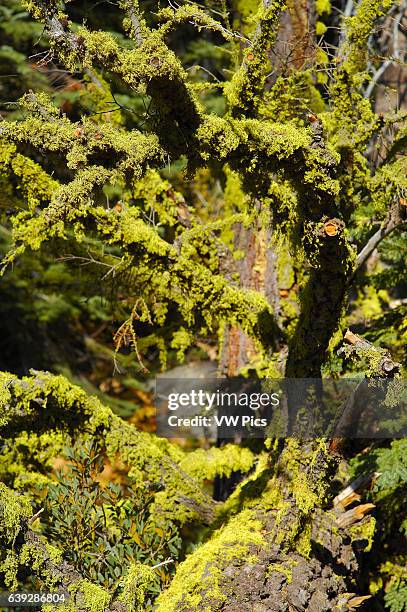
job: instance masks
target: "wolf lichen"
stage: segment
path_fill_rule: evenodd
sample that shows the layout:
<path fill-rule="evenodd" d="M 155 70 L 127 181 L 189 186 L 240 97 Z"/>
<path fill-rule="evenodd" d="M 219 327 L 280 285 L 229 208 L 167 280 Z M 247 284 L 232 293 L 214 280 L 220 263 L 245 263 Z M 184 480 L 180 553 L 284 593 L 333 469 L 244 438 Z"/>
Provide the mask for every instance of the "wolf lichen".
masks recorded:
<path fill-rule="evenodd" d="M 29 518 L 32 514 L 32 510 L 30 502 L 23 495 L 19 495 L 7 487 L 2 483 L 0 483 L 0 539 L 4 541 L 5 546 L 12 548 L 19 533 L 21 528 L 21 522 Z"/>
<path fill-rule="evenodd" d="M 71 596 L 76 599 L 78 598 L 74 605 L 78 605 L 78 603 L 83 607 L 86 612 L 104 612 L 106 608 L 111 600 L 111 595 L 104 589 L 98 585 L 94 584 L 87 580 L 82 580 L 75 584 L 74 588 L 70 588 Z"/>
<path fill-rule="evenodd" d="M 273 0 L 266 4 L 260 3 L 257 14 L 254 18 L 257 24 L 252 43 L 245 51 L 240 69 L 235 72 L 231 81 L 225 86 L 225 92 L 232 114 L 239 115 L 252 116 L 255 112 L 260 103 L 266 76 L 267 53 L 273 45 L 276 37 L 278 22 L 281 12 L 286 6 L 284 0 Z"/>
<path fill-rule="evenodd" d="M 126 575 L 123 579 L 123 591 L 119 597 L 119 601 L 122 601 L 127 604 L 129 610 L 134 610 L 134 612 L 144 612 L 145 608 L 144 606 L 146 593 L 146 589 L 151 585 L 154 569 L 141 563 L 135 563 L 130 566 Z"/>
<path fill-rule="evenodd" d="M 256 518 L 256 511 L 247 510 L 233 518 L 208 541 L 200 546 L 190 557 L 180 564 L 177 573 L 177 578 L 173 581 L 168 590 L 162 593 L 157 600 L 158 612 L 171 612 L 175 609 L 183 610 L 196 609 L 211 611 L 219 609 L 228 596 L 227 587 L 224 582 L 225 573 L 229 564 L 239 560 L 241 564 L 255 564 L 256 556 L 250 557 L 253 551 L 264 544 L 264 538 L 261 532 L 261 521 Z"/>
<path fill-rule="evenodd" d="M 150 434 L 139 431 L 115 415 L 95 397 L 91 397 L 61 376 L 55 376 L 39 371 L 34 376 L 19 380 L 13 376 L 7 379 L 8 394 L 3 409 L 6 416 L 1 431 L 11 449 L 5 456 L 12 459 L 12 472 L 15 479 L 15 486 L 31 486 L 46 478 L 46 474 L 36 473 L 31 467 L 33 461 L 38 461 L 49 470 L 51 457 L 63 453 L 64 439 L 61 432 L 68 432 L 75 438 L 100 437 L 108 458 L 113 462 L 118 458 L 128 467 L 128 477 L 143 486 L 149 487 L 152 483 L 161 484 L 155 496 L 156 515 L 171 515 L 177 507 L 177 520 L 181 523 L 202 518 L 206 520 L 214 513 L 214 503 L 204 489 L 204 481 L 218 474 L 227 474 L 234 470 L 249 471 L 253 464 L 253 454 L 247 449 L 238 449 L 230 445 L 205 452 L 199 449 L 188 455 L 165 439 L 157 438 Z M 14 431 L 15 417 L 21 411 L 35 419 L 36 426 L 23 434 Z M 42 422 L 39 414 L 47 412 L 47 421 Z M 86 422 L 86 434 L 79 433 Z M 12 442 L 20 444 L 12 450 Z"/>

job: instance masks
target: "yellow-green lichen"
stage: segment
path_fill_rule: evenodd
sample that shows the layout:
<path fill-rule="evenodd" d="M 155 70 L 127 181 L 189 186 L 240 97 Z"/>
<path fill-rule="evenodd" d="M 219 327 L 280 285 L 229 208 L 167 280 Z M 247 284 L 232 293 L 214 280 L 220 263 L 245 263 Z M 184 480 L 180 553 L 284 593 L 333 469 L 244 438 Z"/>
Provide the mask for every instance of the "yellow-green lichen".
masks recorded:
<path fill-rule="evenodd" d="M 374 517 L 369 517 L 362 521 L 353 525 L 349 528 L 349 531 L 352 541 L 355 542 L 363 543 L 363 551 L 368 552 L 372 549 L 375 533 L 376 525 L 376 521 Z"/>
<path fill-rule="evenodd" d="M 156 609 L 160 612 L 171 612 L 175 609 L 184 610 L 192 609 L 219 610 L 228 597 L 223 585 L 224 571 L 229 565 L 246 563 L 252 547 L 264 546 L 264 537 L 261 532 L 261 521 L 257 519 L 255 511 L 246 510 L 230 520 L 228 524 L 212 535 L 209 541 L 203 544 L 178 567 L 177 573 L 169 588 L 158 597 Z"/>
<path fill-rule="evenodd" d="M 12 548 L 19 533 L 21 528 L 21 522 L 28 519 L 32 515 L 32 511 L 30 503 L 25 497 L 11 490 L 2 483 L 0 483 L 0 537 L 6 545 Z"/>
<path fill-rule="evenodd" d="M 138 562 L 132 564 L 129 568 L 127 573 L 122 582 L 123 586 L 123 591 L 119 597 L 119 600 L 127 604 L 129 610 L 134 610 L 134 612 L 144 612 L 145 608 L 144 604 L 146 595 L 146 590 L 152 585 L 155 570 Z"/>

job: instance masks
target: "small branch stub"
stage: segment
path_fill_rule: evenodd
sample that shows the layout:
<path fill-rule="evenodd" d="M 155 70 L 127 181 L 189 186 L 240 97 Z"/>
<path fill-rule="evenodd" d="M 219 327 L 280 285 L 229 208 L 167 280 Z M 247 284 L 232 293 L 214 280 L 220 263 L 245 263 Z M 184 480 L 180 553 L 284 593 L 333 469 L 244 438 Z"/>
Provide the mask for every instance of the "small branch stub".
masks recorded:
<path fill-rule="evenodd" d="M 351 331 L 347 330 L 344 336 L 344 339 L 350 344 L 354 346 L 358 346 L 362 348 L 367 348 L 367 349 L 371 348 L 371 344 Z"/>
<path fill-rule="evenodd" d="M 30 518 L 28 519 L 28 523 L 30 524 L 34 523 L 39 516 L 44 512 L 44 508 L 42 508 Z"/>
<path fill-rule="evenodd" d="M 355 596 L 348 600 L 347 605 L 349 610 L 354 610 L 358 608 L 363 605 L 366 601 L 372 598 L 372 595 L 366 595 L 364 596 Z"/>
<path fill-rule="evenodd" d="M 361 475 L 353 481 L 334 498 L 333 503 L 335 509 L 342 513 L 346 507 L 361 499 L 360 491 L 370 486 L 372 482 L 376 480 L 380 476 L 380 472 L 373 472 Z"/>
<path fill-rule="evenodd" d="M 367 503 L 365 504 L 361 504 L 339 515 L 336 519 L 336 523 L 340 529 L 345 529 L 362 520 L 365 516 L 368 513 L 375 508 L 375 504 Z"/>
<path fill-rule="evenodd" d="M 324 232 L 326 236 L 330 237 L 334 237 L 340 233 L 342 229 L 343 225 L 343 224 L 340 220 L 336 219 L 330 219 L 324 223 Z"/>
<path fill-rule="evenodd" d="M 387 350 L 375 347 L 374 345 L 355 334 L 348 329 L 344 337 L 350 346 L 346 348 L 340 349 L 340 352 L 348 353 L 359 350 L 362 351 L 372 351 L 378 355 L 382 355 L 382 357 L 375 367 L 376 373 L 385 377 L 391 377 L 399 371 L 401 364 L 393 360 Z"/>

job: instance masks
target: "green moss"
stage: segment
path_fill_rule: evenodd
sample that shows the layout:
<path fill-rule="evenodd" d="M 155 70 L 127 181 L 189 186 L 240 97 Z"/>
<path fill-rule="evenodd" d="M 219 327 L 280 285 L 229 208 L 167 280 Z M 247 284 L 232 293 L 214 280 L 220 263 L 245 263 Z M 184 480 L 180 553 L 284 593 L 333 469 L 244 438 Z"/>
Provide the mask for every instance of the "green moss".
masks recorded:
<path fill-rule="evenodd" d="M 62 612 L 77 612 L 78 608 L 87 612 L 104 612 L 111 601 L 111 596 L 106 590 L 99 586 L 94 584 L 87 580 L 83 579 L 84 580 L 77 580 L 68 586 L 69 599 L 67 603 L 65 604 L 58 605 L 58 609 Z M 44 612 L 47 612 L 48 606 L 43 606 Z"/>
<path fill-rule="evenodd" d="M 243 508 L 249 508 L 252 500 L 254 506 L 258 502 L 262 494 L 264 488 L 260 483 L 267 478 L 267 481 L 271 476 L 269 465 L 269 455 L 266 453 L 261 453 L 256 459 L 252 473 L 243 481 L 239 483 L 231 494 L 227 499 L 217 510 L 215 524 L 222 524 L 228 517 L 236 514 Z M 269 508 L 276 507 L 272 505 L 280 502 L 280 490 L 273 487 L 271 483 L 269 490 L 271 496 Z M 262 499 L 262 507 L 268 507 Z"/>
<path fill-rule="evenodd" d="M 327 27 L 323 22 L 319 21 L 317 21 L 316 26 L 316 34 L 319 36 L 321 36 L 326 33 L 327 29 Z"/>
<path fill-rule="evenodd" d="M 51 469 L 53 459 L 62 451 L 64 444 L 64 438 L 62 433 L 53 433 L 47 432 L 40 435 L 30 432 L 24 431 L 13 437 L 13 443 L 4 444 L 3 451 L 0 457 L 0 478 L 6 478 L 13 483 L 13 487 L 18 490 L 35 491 L 42 484 L 48 483 L 48 477 L 44 474 L 38 473 L 34 467 L 40 465 L 47 469 Z"/>
<path fill-rule="evenodd" d="M 41 3 L 40 4 L 33 0 L 23 0 L 22 3 L 23 7 L 37 20 L 42 20 L 50 16 L 54 13 L 58 14 L 58 2 L 53 0 L 52 0 L 45 5 Z"/>
<path fill-rule="evenodd" d="M 234 115 L 253 116 L 259 105 L 263 93 L 267 67 L 267 51 L 273 44 L 277 35 L 280 13 L 286 6 L 284 0 L 273 0 L 266 5 L 261 4 L 255 18 L 256 30 L 252 45 L 245 49 L 243 60 L 240 69 L 235 72 L 231 80 L 224 88 L 224 92 L 227 98 L 229 107 Z"/>
<path fill-rule="evenodd" d="M 318 15 L 329 14 L 331 14 L 330 13 L 332 9 L 330 0 L 316 0 L 316 8 Z"/>
<path fill-rule="evenodd" d="M 233 0 L 232 4 L 237 16 L 234 21 L 234 28 L 248 35 L 251 33 L 256 26 L 255 20 L 259 10 L 259 0 Z"/>
<path fill-rule="evenodd" d="M 300 555 L 305 558 L 310 558 L 312 547 L 311 540 L 312 542 L 312 525 L 311 521 L 307 521 L 306 523 L 302 525 L 298 536 L 295 540 L 295 551 Z"/>
<path fill-rule="evenodd" d="M 4 583 L 6 587 L 13 591 L 18 589 L 18 582 L 17 577 L 20 566 L 18 556 L 14 551 L 10 550 L 3 552 L 4 561 L 3 558 L 0 567 L 0 571 L 4 577 Z"/>
<path fill-rule="evenodd" d="M 110 601 L 111 597 L 107 591 L 98 585 L 93 584 L 86 580 L 84 580 L 77 583 L 77 589 L 83 594 L 83 598 L 85 605 L 86 612 L 103 612 L 106 608 Z"/>
<path fill-rule="evenodd" d="M 213 479 L 216 475 L 229 477 L 234 472 L 239 472 L 246 473 L 253 467 L 255 459 L 254 454 L 247 448 L 243 448 L 233 444 L 227 444 L 219 448 L 212 447 L 206 451 L 202 449 L 198 449 L 187 455 L 180 463 L 180 467 L 200 482 L 206 479 Z"/>
<path fill-rule="evenodd" d="M 21 549 L 20 556 L 20 563 L 32 568 L 34 570 L 40 570 L 44 562 L 44 555 L 40 552 L 35 544 L 24 544 Z M 47 558 L 53 563 L 62 563 L 62 551 L 50 544 L 46 543 Z"/>
<path fill-rule="evenodd" d="M 387 12 L 395 2 L 392 0 L 362 0 L 359 4 L 355 15 L 349 18 L 347 25 L 347 36 L 341 52 L 342 61 L 338 65 L 335 71 L 335 78 L 330 85 L 331 98 L 334 103 L 334 109 L 331 119 L 342 142 L 353 150 L 359 147 L 363 152 L 365 144 L 377 127 L 377 117 L 374 113 L 370 101 L 364 97 L 360 90 L 369 75 L 366 71 L 368 60 L 368 40 L 374 27 L 375 22 Z"/>
<path fill-rule="evenodd" d="M 0 146 L 0 181 L 4 180 L 8 186 L 14 182 L 16 183 L 14 189 L 8 191 L 0 196 L 0 201 L 3 206 L 10 207 L 10 199 L 14 197 L 18 200 L 22 199 L 27 205 L 30 210 L 35 211 L 36 207 L 48 201 L 57 187 L 57 182 L 53 179 L 35 162 L 17 152 L 17 147 L 13 144 L 2 143 Z M 13 181 L 9 180 L 13 177 Z"/>
<path fill-rule="evenodd" d="M 304 452 L 303 446 L 298 439 L 290 439 L 287 452 L 285 456 L 284 468 L 290 476 L 290 486 L 298 508 L 306 515 L 315 507 L 322 504 L 325 500 L 326 492 L 326 483 L 323 476 L 310 482 L 309 474 L 317 460 L 321 462 L 321 456 L 328 460 L 329 454 L 326 441 L 322 439 L 317 442 L 315 446 L 311 446 L 308 452 Z"/>
<path fill-rule="evenodd" d="M 27 530 L 27 521 L 32 517 L 32 508 L 28 499 L 0 483 L 0 572 L 3 576 L 5 585 L 11 590 L 17 590 L 19 582 L 18 577 L 20 569 L 28 567 L 38 573 L 45 581 L 48 587 L 53 586 L 55 579 L 45 567 L 46 561 L 56 562 L 61 560 L 61 553 L 54 547 L 41 542 L 42 547 L 38 547 L 34 544 L 24 543 L 15 551 L 15 547 L 17 538 L 21 532 Z"/>
<path fill-rule="evenodd" d="M 311 71 L 297 71 L 293 70 L 289 75 L 282 76 L 278 76 L 275 82 L 269 91 L 264 94 L 264 100 L 260 107 L 259 111 L 262 117 L 280 122 L 284 120 L 290 121 L 299 126 L 303 125 L 303 117 L 311 111 L 319 114 L 325 110 L 325 103 L 314 83 L 314 77 Z"/>
<path fill-rule="evenodd" d="M 367 41 L 372 31 L 375 21 L 389 10 L 394 3 L 394 0 L 362 0 L 354 17 L 349 18 L 347 37 L 349 48 L 346 69 L 351 73 L 363 70 L 366 64 L 367 52 Z"/>

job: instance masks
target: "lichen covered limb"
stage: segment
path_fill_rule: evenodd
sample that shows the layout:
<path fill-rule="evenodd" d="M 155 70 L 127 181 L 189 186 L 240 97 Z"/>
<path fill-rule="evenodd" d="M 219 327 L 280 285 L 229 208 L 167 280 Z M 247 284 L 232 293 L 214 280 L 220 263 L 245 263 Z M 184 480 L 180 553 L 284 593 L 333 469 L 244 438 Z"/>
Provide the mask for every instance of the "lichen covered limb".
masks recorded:
<path fill-rule="evenodd" d="M 339 184 L 336 178 L 338 158 L 323 139 L 322 126 L 317 120 L 314 124 L 311 133 L 305 128 L 297 128 L 291 125 L 267 124 L 249 120 L 221 120 L 211 118 L 206 131 L 202 133 L 201 143 L 208 143 L 227 159 L 232 168 L 240 171 L 244 177 L 244 186 L 249 193 L 266 195 L 270 188 L 270 174 L 278 168 L 292 182 L 297 193 L 297 238 L 311 265 L 310 279 L 304 292 L 302 310 L 296 333 L 291 343 L 291 354 L 288 361 L 287 372 L 288 376 L 319 376 L 329 341 L 338 324 L 344 303 L 347 281 L 351 272 L 353 253 L 348 244 L 343 221 L 344 214 L 339 197 Z"/>
<path fill-rule="evenodd" d="M 311 267 L 301 298 L 301 311 L 295 332 L 290 342 L 286 371 L 287 377 L 319 377 L 326 355 L 330 339 L 336 330 L 344 307 L 348 282 L 352 273 L 355 255 L 348 241 L 344 219 L 346 219 L 346 208 L 339 198 L 339 185 L 336 176 L 337 167 L 323 139 L 322 125 L 317 121 L 314 126 L 315 139 L 312 150 L 318 156 L 326 156 L 326 184 L 332 187 L 322 192 L 317 189 L 313 192 L 307 187 L 300 189 L 298 209 L 299 219 L 302 227 L 300 232 L 302 245 Z"/>
<path fill-rule="evenodd" d="M 255 19 L 257 25 L 253 37 L 252 43 L 243 51 L 243 61 L 239 69 L 234 74 L 225 91 L 231 113 L 236 116 L 243 115 L 247 117 L 254 117 L 263 96 L 266 76 L 267 53 L 276 39 L 280 14 L 285 7 L 285 2 L 281 0 L 263 0 L 259 3 L 260 7 Z"/>
<path fill-rule="evenodd" d="M 318 378 L 321 374 L 321 368 L 325 360 L 329 343 L 339 324 L 345 304 L 348 284 L 352 271 L 355 254 L 348 243 L 345 235 L 343 225 L 338 220 L 328 220 L 320 224 L 309 224 L 309 232 L 305 238 L 310 245 L 305 245 L 313 262 L 313 268 L 310 272 L 309 277 L 301 297 L 301 311 L 295 332 L 290 342 L 286 371 L 286 376 L 296 378 Z"/>
<path fill-rule="evenodd" d="M 294 333 L 290 343 L 289 354 L 286 366 L 286 376 L 290 378 L 318 378 L 321 374 L 321 367 L 325 361 L 329 343 L 339 324 L 345 303 L 347 288 L 348 275 L 340 271 L 328 270 L 313 270 L 301 297 L 301 313 Z"/>
<path fill-rule="evenodd" d="M 204 480 L 232 470 L 248 471 L 253 466 L 253 455 L 247 450 L 227 446 L 221 449 L 213 449 L 207 454 L 200 450 L 188 455 L 165 439 L 138 430 L 114 414 L 96 398 L 89 396 L 80 388 L 70 383 L 62 376 L 55 376 L 42 372 L 38 372 L 21 380 L 10 374 L 1 374 L 0 417 L 0 429 L 6 455 L 12 464 L 14 472 L 21 486 L 37 481 L 37 477 L 50 471 L 49 461 L 51 457 L 63 452 L 67 434 L 74 439 L 96 438 L 106 450 L 107 457 L 113 462 L 119 457 L 129 469 L 128 476 L 140 486 L 160 485 L 155 502 L 156 513 L 175 515 L 180 523 L 195 520 L 210 522 L 214 511 L 214 502 L 204 490 Z M 22 446 L 20 455 L 14 443 L 17 439 Z M 37 473 L 32 467 L 37 464 Z M 25 431 L 30 422 L 29 432 Z M 86 433 L 81 433 L 86 426 Z M 20 462 L 20 467 L 14 464 Z"/>
<path fill-rule="evenodd" d="M 215 276 L 208 270 L 179 253 L 175 245 L 171 245 L 159 237 L 156 231 L 137 218 L 137 210 L 130 210 L 120 215 L 95 207 L 91 195 L 94 188 L 125 175 L 128 170 L 134 178 L 141 175 L 142 166 L 159 154 L 156 147 L 143 148 L 139 138 L 148 138 L 137 134 L 139 148 L 133 149 L 135 141 L 131 133 L 123 144 L 124 158 L 112 169 L 101 166 L 91 166 L 77 171 L 75 178 L 69 186 L 63 186 L 56 192 L 50 205 L 38 215 L 30 218 L 25 215 L 15 223 L 14 234 L 16 249 L 9 260 L 27 246 L 38 249 L 42 242 L 55 236 L 64 237 L 66 230 L 73 227 L 78 241 L 85 237 L 85 221 L 92 216 L 99 232 L 108 243 L 120 245 L 126 257 L 126 263 L 138 285 L 154 288 L 163 303 L 173 300 L 177 303 L 184 320 L 189 327 L 197 329 L 196 310 L 204 317 L 206 327 L 213 328 L 214 322 L 224 321 L 242 326 L 245 332 L 259 340 L 263 347 L 270 347 L 277 333 L 270 308 L 265 299 L 253 292 L 236 289 L 228 284 L 222 276 Z M 239 171 L 244 171 L 244 185 L 249 193 L 268 193 L 271 181 L 268 173 L 280 167 L 294 184 L 305 181 L 298 191 L 298 213 L 304 221 L 303 245 L 317 277 L 322 269 L 330 272 L 341 264 L 346 274 L 349 255 L 342 230 L 337 237 L 324 236 L 324 218 L 335 217 L 337 210 L 335 199 L 337 185 L 332 175 L 337 161 L 320 137 L 315 143 L 308 129 L 274 123 L 260 123 L 252 120 L 226 120 L 211 116 L 197 133 L 204 160 L 216 150 L 220 160 L 227 161 Z M 70 163 L 89 162 L 103 145 L 89 127 L 89 144 L 75 146 L 70 153 Z M 334 327 L 340 300 L 334 300 L 334 317 L 327 321 L 326 313 L 320 310 L 322 301 L 311 298 L 315 303 L 315 311 L 323 322 L 318 324 L 328 338 Z M 24 123 L 21 130 L 7 126 L 8 139 L 28 138 Z M 119 132 L 114 130 L 106 139 L 118 147 Z M 55 149 L 58 138 L 52 139 L 47 146 Z M 309 351 L 313 354 L 320 349 L 311 343 Z M 305 320 L 305 325 L 314 325 L 315 318 Z M 55 124 L 51 123 L 50 135 L 55 132 Z M 28 122 L 37 121 L 41 124 L 41 119 L 31 118 Z M 314 288 L 323 283 L 317 278 Z M 72 128 L 63 124 L 62 131 Z M 322 348 L 327 343 L 322 339 Z M 306 343 L 299 344 L 301 350 Z"/>
<path fill-rule="evenodd" d="M 137 49 L 121 49 L 115 40 L 109 33 L 100 31 L 91 31 L 82 26 L 77 36 L 71 33 L 65 24 L 67 20 L 66 16 L 59 14 L 55 5 L 46 3 L 41 0 L 27 0 L 23 3 L 35 18 L 44 22 L 50 36 L 54 52 L 69 70 L 74 71 L 79 66 L 84 70 L 91 70 L 94 65 L 101 66 L 106 70 L 117 75 L 132 89 L 137 91 L 141 89 L 151 97 L 155 105 L 159 110 L 159 119 L 155 127 L 156 131 L 167 150 L 176 156 L 187 153 L 189 148 L 195 144 L 195 132 L 200 123 L 200 109 L 186 82 L 187 74 L 178 58 L 168 47 L 163 40 L 163 35 L 159 30 L 149 31 L 145 29 Z"/>
<path fill-rule="evenodd" d="M 174 30 L 183 24 L 189 24 L 194 26 L 200 31 L 204 29 L 211 30 L 215 32 L 219 32 L 226 40 L 232 40 L 240 36 L 239 35 L 226 29 L 220 22 L 212 17 L 200 7 L 196 4 L 192 3 L 186 5 L 166 7 L 160 10 L 157 14 L 157 19 L 164 24 L 159 27 L 159 33 L 164 39 Z"/>
<path fill-rule="evenodd" d="M 368 43 L 374 29 L 375 23 L 382 17 L 396 4 L 396 0 L 362 0 L 358 5 L 355 15 L 348 20 L 347 29 L 347 35 L 342 46 L 338 52 L 338 59 L 330 85 L 330 94 L 333 110 L 329 119 L 330 129 L 336 132 L 339 143 L 350 145 L 349 156 L 352 148 L 364 151 L 364 145 L 377 128 L 378 118 L 373 111 L 371 101 L 363 96 L 361 89 L 362 85 L 368 80 L 369 76 L 366 69 L 368 64 Z"/>
<path fill-rule="evenodd" d="M 279 172 L 292 182 L 293 189 L 297 191 L 308 211 L 317 218 L 330 209 L 333 196 L 338 195 L 339 185 L 333 176 L 340 158 L 333 149 L 324 143 L 320 134 L 315 133 L 306 127 L 298 127 L 293 124 L 246 119 L 222 118 L 214 116 L 207 116 L 198 131 L 197 136 L 200 143 L 201 164 L 206 164 L 215 158 L 225 163 L 229 163 L 230 167 L 242 176 L 244 190 L 253 197 L 262 198 L 269 196 L 273 180 L 273 173 Z"/>
<path fill-rule="evenodd" d="M 341 156 L 341 163 L 338 169 L 338 179 L 341 188 L 340 195 L 348 216 L 366 201 L 366 193 L 370 192 L 370 200 L 376 200 L 371 178 L 371 167 L 367 161 L 366 149 L 381 132 L 387 124 L 387 119 L 377 114 L 370 98 L 364 95 L 363 89 L 370 77 L 367 69 L 369 42 L 376 24 L 397 3 L 391 0 L 364 0 L 358 4 L 354 16 L 347 20 L 347 35 L 337 54 L 337 63 L 329 84 L 330 96 L 330 111 L 324 115 L 323 121 L 331 142 Z M 387 187 L 386 182 L 382 181 L 381 184 Z"/>
<path fill-rule="evenodd" d="M 350 75 L 354 76 L 365 70 L 367 64 L 368 54 L 368 42 L 374 29 L 375 23 L 379 18 L 384 16 L 389 9 L 396 4 L 398 0 L 362 0 L 357 8 L 356 14 L 349 19 L 347 26 L 347 35 L 341 52 L 344 57 L 341 69 L 346 71 Z"/>
<path fill-rule="evenodd" d="M 186 325 L 196 330 L 200 327 L 199 317 L 210 330 L 223 319 L 243 326 L 246 332 L 268 347 L 272 345 L 276 330 L 271 309 L 266 300 L 254 292 L 242 291 L 232 286 L 220 275 L 213 275 L 213 271 L 193 260 L 187 248 L 191 232 L 185 232 L 178 237 L 179 246 L 170 244 L 160 237 L 156 229 L 138 218 L 138 211 L 135 207 L 118 215 L 116 211 L 108 211 L 98 206 L 101 189 L 108 183 L 136 183 L 145 173 L 148 166 L 160 165 L 163 154 L 155 136 L 142 134 L 136 131 L 127 132 L 113 125 L 105 124 L 100 126 L 87 119 L 77 125 L 62 117 L 47 98 L 31 96 L 20 101 L 33 114 L 20 123 L 5 123 L 1 132 L 12 148 L 14 160 L 19 154 L 14 146 L 28 144 L 65 158 L 73 177 L 70 183 L 60 185 L 52 179 L 53 189 L 48 191 L 50 202 L 41 201 L 42 209 L 37 211 L 36 201 L 28 202 L 31 212 L 25 211 L 15 218 L 13 232 L 14 247 L 4 260 L 5 264 L 10 263 L 27 248 L 38 250 L 44 242 L 57 238 L 72 239 L 81 242 L 95 229 L 104 242 L 120 246 L 123 256 L 122 271 L 126 270 L 130 279 L 148 293 L 159 297 L 162 305 L 157 307 L 157 323 L 163 323 L 168 302 L 176 302 Z M 7 170 L 12 173 L 13 163 Z"/>
<path fill-rule="evenodd" d="M 58 186 L 58 183 L 42 169 L 40 165 L 27 157 L 17 152 L 16 146 L 11 143 L 1 142 L 0 147 L 0 207 L 9 208 L 13 207 L 18 208 L 23 206 L 22 200 L 26 203 L 28 208 L 33 211 L 39 206 L 43 205 L 49 201 L 53 193 Z"/>
<path fill-rule="evenodd" d="M 109 217 L 104 216 L 100 223 L 101 230 L 111 235 L 111 242 L 121 244 L 131 258 L 129 263 L 133 266 L 134 282 L 143 283 L 153 289 L 160 302 L 174 301 L 178 306 L 186 325 L 194 329 L 199 328 L 199 316 L 210 330 L 221 321 L 227 321 L 239 325 L 250 335 L 267 346 L 271 346 L 278 331 L 274 321 L 274 316 L 266 299 L 255 291 L 242 290 L 232 285 L 221 274 L 214 274 L 204 266 L 178 253 L 177 248 L 161 239 L 153 229 L 149 228 L 130 211 L 118 220 L 117 231 Z"/>
<path fill-rule="evenodd" d="M 55 237 L 68 238 L 73 229 L 75 238 L 79 243 L 92 228 L 107 244 L 120 246 L 122 254 L 121 271 L 125 273 L 130 290 L 137 283 L 138 291 L 143 290 L 145 298 L 151 298 L 154 304 L 153 315 L 159 324 L 163 324 L 169 303 L 176 303 L 186 325 L 189 329 L 199 330 L 203 325 L 213 330 L 222 320 L 239 325 L 249 334 L 267 347 L 271 347 L 278 332 L 270 306 L 265 298 L 255 291 L 241 290 L 231 284 L 220 274 L 215 274 L 203 265 L 190 259 L 186 254 L 160 237 L 157 231 L 139 218 L 137 208 L 132 208 L 119 214 L 115 210 L 108 211 L 94 205 L 91 190 L 116 175 L 116 171 L 92 166 L 77 173 L 73 181 L 57 190 L 48 206 L 34 216 L 24 214 L 15 220 L 13 231 L 14 247 L 6 257 L 4 263 L 12 261 L 27 248 L 37 250 L 45 243 Z"/>
<path fill-rule="evenodd" d="M 335 523 L 335 514 L 321 510 L 326 503 L 330 485 L 329 475 L 335 467 L 335 463 L 329 455 L 324 442 L 315 441 L 306 445 L 291 439 L 282 451 L 275 465 L 271 466 L 263 461 L 254 475 L 241 484 L 226 503 L 230 515 L 225 524 L 210 534 L 205 542 L 181 563 L 169 588 L 159 596 L 157 603 L 159 612 L 203 610 L 235 612 L 253 607 L 265 612 L 287 612 L 292 608 L 314 612 L 329 612 L 338 606 L 346 593 L 354 591 L 357 568 L 357 558 L 349 541 L 347 530 L 340 531 Z M 325 565 L 325 554 L 341 560 L 335 565 Z"/>
<path fill-rule="evenodd" d="M 48 163 L 51 167 L 55 154 L 58 160 L 64 159 L 68 170 L 73 171 L 81 170 L 91 165 L 103 166 L 107 169 L 115 169 L 119 172 L 136 180 L 142 177 L 148 165 L 162 165 L 164 154 L 158 143 L 157 137 L 134 130 L 127 131 L 111 123 L 100 124 L 88 119 L 77 122 L 72 122 L 64 116 L 60 115 L 47 96 L 40 94 L 37 98 L 41 109 L 48 113 L 58 113 L 51 120 L 49 116 L 44 117 L 29 106 L 27 110 L 31 113 L 27 118 L 19 122 L 3 122 L 1 135 L 5 142 L 23 146 L 29 145 L 48 153 L 49 157 Z M 26 96 L 20 100 L 21 109 L 26 108 Z"/>

